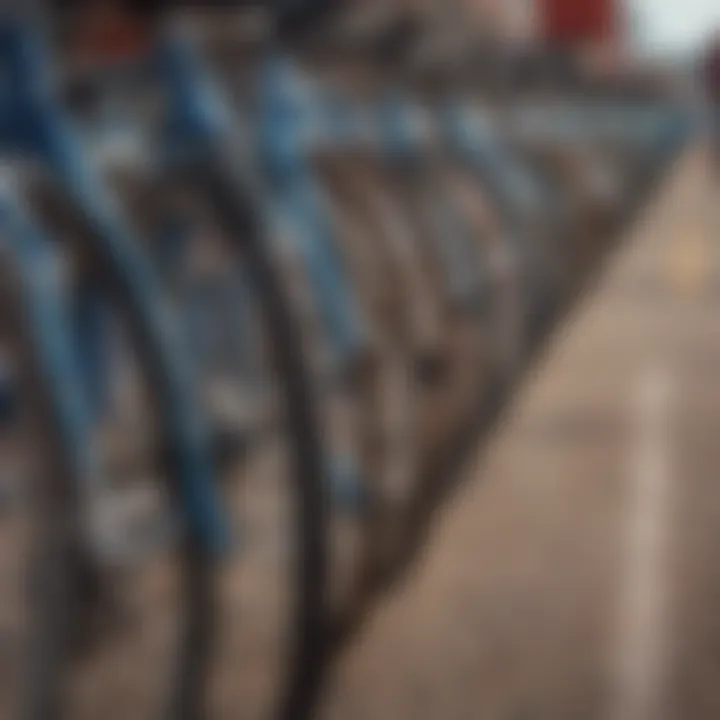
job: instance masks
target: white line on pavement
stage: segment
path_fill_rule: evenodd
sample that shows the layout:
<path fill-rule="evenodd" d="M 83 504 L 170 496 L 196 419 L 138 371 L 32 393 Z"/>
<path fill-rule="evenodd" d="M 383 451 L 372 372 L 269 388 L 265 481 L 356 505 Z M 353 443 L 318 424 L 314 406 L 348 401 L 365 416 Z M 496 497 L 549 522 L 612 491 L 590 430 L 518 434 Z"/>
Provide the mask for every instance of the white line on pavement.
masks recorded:
<path fill-rule="evenodd" d="M 652 366 L 640 375 L 635 391 L 631 396 L 634 427 L 631 449 L 626 528 L 622 573 L 620 580 L 620 601 L 614 667 L 617 693 L 611 716 L 613 720 L 661 720 L 664 711 L 663 691 L 668 650 L 668 587 L 672 494 L 668 424 L 672 399 L 672 379 L 666 370 Z"/>

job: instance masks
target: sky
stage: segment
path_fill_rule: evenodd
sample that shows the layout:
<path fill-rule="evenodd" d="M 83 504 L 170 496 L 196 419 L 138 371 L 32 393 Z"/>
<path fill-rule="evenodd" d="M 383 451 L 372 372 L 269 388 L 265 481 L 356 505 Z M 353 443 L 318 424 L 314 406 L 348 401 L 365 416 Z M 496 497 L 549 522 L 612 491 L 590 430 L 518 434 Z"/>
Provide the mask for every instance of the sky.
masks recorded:
<path fill-rule="evenodd" d="M 685 54 L 696 49 L 709 39 L 714 32 L 720 31 L 720 0 L 626 0 L 632 14 L 636 40 L 642 50 L 650 55 L 663 54 Z"/>

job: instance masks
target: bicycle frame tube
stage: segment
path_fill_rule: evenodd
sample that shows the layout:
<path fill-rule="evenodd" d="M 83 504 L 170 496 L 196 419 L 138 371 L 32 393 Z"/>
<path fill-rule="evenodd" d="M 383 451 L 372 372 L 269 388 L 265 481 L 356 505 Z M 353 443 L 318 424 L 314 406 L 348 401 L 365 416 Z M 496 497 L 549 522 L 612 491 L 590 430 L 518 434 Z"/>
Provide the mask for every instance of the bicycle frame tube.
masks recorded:
<path fill-rule="evenodd" d="M 445 101 L 440 111 L 441 124 L 447 146 L 458 158 L 475 172 L 490 192 L 506 217 L 512 217 L 539 208 L 541 201 L 539 191 L 530 174 L 504 146 L 498 134 L 493 132 L 488 120 L 480 111 L 464 99 Z"/>
<path fill-rule="evenodd" d="M 259 111 L 253 131 L 259 147 L 256 153 L 248 149 L 248 176 L 252 171 L 266 174 L 269 178 L 270 206 L 292 229 L 291 240 L 299 253 L 316 294 L 321 317 L 341 363 L 351 363 L 365 345 L 363 323 L 331 228 L 325 219 L 322 206 L 324 197 L 311 168 L 306 150 L 307 131 L 312 129 L 314 105 L 312 97 L 305 94 L 292 71 L 292 62 L 280 54 L 275 54 L 265 60 L 258 73 L 257 85 Z M 172 145 L 202 163 L 217 152 L 219 141 L 233 134 L 238 125 L 218 88 L 213 84 L 191 44 L 175 37 L 166 39 L 161 54 L 162 70 L 172 98 Z M 254 183 L 251 178 L 245 177 L 249 189 Z"/>
<path fill-rule="evenodd" d="M 51 407 L 61 434 L 62 450 L 66 456 L 78 497 L 84 502 L 90 500 L 99 486 L 100 464 L 91 442 L 92 415 L 88 406 L 70 337 L 70 323 L 63 307 L 58 265 L 53 262 L 50 242 L 24 211 L 19 200 L 14 193 L 3 192 L 0 196 L 0 247 L 12 257 L 13 270 L 19 273 L 26 307 L 26 328 L 37 356 L 36 362 L 49 390 Z M 81 530 L 91 535 L 89 547 L 95 548 L 94 528 L 86 527 Z"/>
<path fill-rule="evenodd" d="M 437 121 L 432 110 L 419 104 L 405 94 L 395 90 L 380 101 L 379 113 L 382 138 L 381 142 L 382 154 L 391 164 L 417 179 L 430 178 L 434 171 L 432 155 L 441 151 L 438 145 Z M 425 188 L 432 195 L 427 199 L 432 202 L 426 209 L 431 215 L 434 243 L 444 270 L 444 276 L 451 296 L 461 302 L 476 305 L 475 301 L 482 296 L 481 262 L 478 249 L 474 242 L 469 229 L 453 207 L 452 208 L 441 184 L 434 188 Z"/>
<path fill-rule="evenodd" d="M 311 162 L 312 138 L 318 129 L 324 127 L 323 106 L 316 103 L 316 98 L 303 87 L 302 79 L 294 72 L 291 59 L 279 54 L 268 57 L 260 71 L 258 132 L 263 165 L 268 173 L 275 198 L 285 209 L 285 218 L 292 223 L 293 238 L 298 244 L 308 275 L 316 290 L 319 308 L 326 328 L 341 361 L 352 362 L 365 345 L 365 331 L 361 313 L 351 290 L 352 285 L 340 254 L 333 230 L 327 221 L 322 207 L 326 199 Z"/>
<path fill-rule="evenodd" d="M 223 145 L 228 138 L 237 137 L 238 126 L 221 91 L 216 87 L 190 42 L 178 37 L 166 37 L 160 55 L 161 72 L 170 90 L 171 113 L 167 152 L 200 176 L 224 225 L 251 245 L 257 233 L 256 221 L 258 213 L 249 204 L 254 202 L 272 216 L 268 218 L 272 223 L 290 225 L 289 240 L 300 253 L 319 304 L 324 323 L 341 367 L 351 367 L 365 345 L 364 327 L 330 227 L 326 224 L 320 203 L 321 197 L 311 166 L 305 155 L 306 147 L 300 142 L 291 150 L 292 162 L 302 166 L 299 172 L 280 173 L 283 188 L 268 201 L 263 195 L 267 188 L 257 188 L 254 173 L 262 171 L 262 167 L 279 160 L 279 146 L 271 142 L 281 128 L 276 125 L 256 159 L 248 150 L 243 158 Z M 352 461 L 345 467 L 332 466 L 328 471 L 335 504 L 356 511 L 363 510 L 362 482 Z M 260 124 L 271 115 L 277 111 L 277 104 L 269 103 L 260 114 Z M 287 131 L 293 142 L 297 142 L 301 128 L 293 123 Z M 261 85 L 261 91 L 279 90 L 273 81 Z M 278 100 L 282 101 L 285 96 L 283 91 Z"/>

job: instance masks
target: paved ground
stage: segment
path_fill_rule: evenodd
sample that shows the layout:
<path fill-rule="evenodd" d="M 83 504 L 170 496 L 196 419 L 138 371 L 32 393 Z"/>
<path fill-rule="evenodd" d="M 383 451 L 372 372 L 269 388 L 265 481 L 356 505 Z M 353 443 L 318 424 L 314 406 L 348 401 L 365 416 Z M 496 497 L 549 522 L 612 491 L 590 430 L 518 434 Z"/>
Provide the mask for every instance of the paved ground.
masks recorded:
<path fill-rule="evenodd" d="M 487 454 L 478 454 L 466 486 L 440 516 L 424 561 L 393 597 L 387 599 L 339 668 L 327 696 L 325 720 L 711 720 L 720 717 L 720 451 L 720 271 L 719 228 L 718 189 L 711 187 L 702 153 L 689 155 L 617 255 L 597 291 L 584 302 L 518 397 L 508 422 Z"/>

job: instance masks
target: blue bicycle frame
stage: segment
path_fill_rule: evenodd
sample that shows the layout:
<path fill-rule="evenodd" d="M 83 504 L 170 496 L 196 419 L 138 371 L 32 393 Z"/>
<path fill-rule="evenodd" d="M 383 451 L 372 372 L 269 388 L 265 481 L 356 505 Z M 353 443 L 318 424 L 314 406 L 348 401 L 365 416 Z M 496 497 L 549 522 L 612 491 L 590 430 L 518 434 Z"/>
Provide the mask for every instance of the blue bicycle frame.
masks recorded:
<path fill-rule="evenodd" d="M 377 110 L 381 137 L 381 152 L 386 161 L 409 179 L 418 175 L 434 173 L 432 155 L 443 151 L 435 108 L 426 107 L 406 93 L 396 89 L 390 89 L 381 100 Z M 439 256 L 449 296 L 464 306 L 480 308 L 479 299 L 483 297 L 482 262 L 478 245 L 472 236 L 472 231 L 450 205 L 440 183 L 437 188 L 438 192 L 427 199 L 432 201 L 433 245 Z"/>
<path fill-rule="evenodd" d="M 228 544 L 228 530 L 219 506 L 208 434 L 193 399 L 191 378 L 184 365 L 178 344 L 170 329 L 171 322 L 155 290 L 157 285 L 150 269 L 108 192 L 83 151 L 82 146 L 49 83 L 49 65 L 40 35 L 27 23 L 7 21 L 0 27 L 0 65 L 6 73 L 6 111 L 2 126 L 2 141 L 13 151 L 44 164 L 61 184 L 93 233 L 92 251 L 122 294 L 141 342 L 148 352 L 152 381 L 157 384 L 166 422 L 167 442 L 181 488 L 188 525 L 207 550 L 218 551 Z M 90 346 L 98 340 L 91 332 Z"/>
<path fill-rule="evenodd" d="M 352 367 L 366 347 L 365 326 L 332 231 L 322 211 L 323 196 L 306 154 L 307 131 L 314 131 L 323 118 L 317 116 L 312 94 L 299 92 L 299 103 L 286 106 L 298 87 L 287 57 L 280 55 L 268 57 L 258 76 L 259 113 L 252 121 L 251 135 L 258 138 L 258 149 L 243 147 L 229 159 L 226 144 L 237 140 L 241 127 L 240 111 L 233 109 L 208 71 L 192 43 L 183 37 L 169 35 L 164 38 L 158 57 L 157 69 L 161 80 L 169 90 L 170 107 L 165 150 L 169 162 L 181 166 L 212 167 L 226 176 L 221 184 L 229 182 L 240 191 L 235 202 L 240 209 L 249 198 L 256 208 L 239 210 L 249 218 L 264 211 L 267 222 L 277 222 L 278 218 L 266 216 L 274 212 L 291 225 L 289 239 L 300 255 L 318 304 L 340 373 Z M 365 509 L 364 483 L 353 460 L 334 458 L 329 472 L 335 505 L 355 513 Z M 257 174 L 269 175 L 270 187 L 258 182 Z"/>
<path fill-rule="evenodd" d="M 79 498 L 89 499 L 97 487 L 100 474 L 99 460 L 90 441 L 92 418 L 78 370 L 70 332 L 71 322 L 63 306 L 58 264 L 54 261 L 50 241 L 23 210 L 20 200 L 14 193 L 4 192 L 0 197 L 0 246 L 12 259 L 12 269 L 19 274 L 26 314 L 25 318 L 36 361 L 50 394 L 51 408 L 61 434 L 62 449 L 67 455 L 67 461 Z"/>
<path fill-rule="evenodd" d="M 311 155 L 317 148 L 318 131 L 327 126 L 323 105 L 297 71 L 291 58 L 277 52 L 263 61 L 258 80 L 259 111 L 257 121 L 260 159 L 269 181 L 275 207 L 279 208 L 301 253 L 308 276 L 314 287 L 320 312 L 338 358 L 342 365 L 351 365 L 366 345 L 365 329 L 362 315 L 351 290 L 352 286 L 331 227 L 323 212 L 324 192 L 311 163 Z"/>

